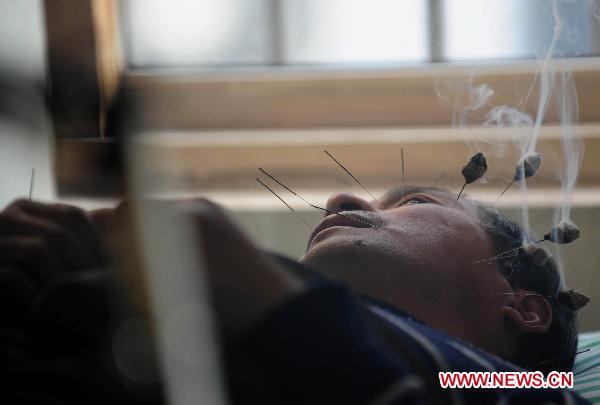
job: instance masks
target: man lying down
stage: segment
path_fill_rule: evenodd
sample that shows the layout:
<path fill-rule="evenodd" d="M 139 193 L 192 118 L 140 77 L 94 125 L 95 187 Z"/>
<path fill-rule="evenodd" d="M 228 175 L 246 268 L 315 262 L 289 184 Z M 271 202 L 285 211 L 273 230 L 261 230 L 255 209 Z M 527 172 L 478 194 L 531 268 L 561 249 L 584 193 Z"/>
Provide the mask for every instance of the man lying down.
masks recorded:
<path fill-rule="evenodd" d="M 206 199 L 177 205 L 177 209 L 188 211 L 201 231 L 213 302 L 225 348 L 223 354 L 231 400 L 235 403 L 499 403 L 586 403 L 567 390 L 549 389 L 441 389 L 438 371 L 490 371 L 539 370 L 543 372 L 572 370 L 577 342 L 576 310 L 561 298 L 565 291 L 553 259 L 537 261 L 515 251 L 495 261 L 482 260 L 522 245 L 522 230 L 495 210 L 438 189 L 405 186 L 390 191 L 375 203 L 347 193 L 334 194 L 325 208 L 345 215 L 327 215 L 311 235 L 306 253 L 298 262 L 262 252 L 227 218 L 222 209 Z M 61 365 L 58 386 L 78 381 L 78 396 L 71 393 L 64 402 L 82 400 L 132 403 L 140 399 L 120 383 L 108 363 L 110 357 L 111 323 L 104 320 L 94 323 L 94 315 L 78 323 L 88 304 L 90 313 L 98 314 L 100 302 L 90 302 L 77 290 L 99 292 L 105 298 L 114 287 L 104 276 L 82 278 L 82 269 L 98 266 L 99 229 L 120 229 L 121 214 L 88 215 L 73 208 L 19 200 L 0 215 L 0 258 L 7 268 L 18 269 L 35 279 L 36 286 L 30 312 L 19 312 L 23 322 L 14 322 L 15 314 L 5 328 L 21 333 L 38 346 L 17 346 L 21 354 L 16 356 L 14 344 L 3 356 L 2 375 L 9 376 L 17 399 L 21 394 L 19 381 L 32 368 L 45 370 L 40 375 L 52 377 L 54 370 L 38 352 L 55 350 L 42 342 L 50 329 L 53 341 L 60 341 L 61 325 L 91 330 L 108 338 L 90 339 L 91 343 L 64 347 L 59 364 L 67 363 L 72 370 L 85 370 L 90 380 L 71 374 Z M 52 269 L 26 256 L 28 247 L 40 245 L 54 264 Z M 37 399 L 64 394 L 57 386 L 49 387 L 37 373 Z M 13 364 L 21 364 L 22 374 L 13 375 Z M 119 311 L 110 318 L 125 316 Z M 51 240 L 59 235 L 63 243 Z"/>

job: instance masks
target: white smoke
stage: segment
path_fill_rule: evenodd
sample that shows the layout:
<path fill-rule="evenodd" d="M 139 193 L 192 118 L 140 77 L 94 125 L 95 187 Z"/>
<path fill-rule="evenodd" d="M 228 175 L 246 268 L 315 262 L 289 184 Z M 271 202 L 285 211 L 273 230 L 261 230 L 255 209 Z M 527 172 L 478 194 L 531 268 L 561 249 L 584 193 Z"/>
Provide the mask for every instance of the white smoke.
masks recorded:
<path fill-rule="evenodd" d="M 479 110 L 486 106 L 489 100 L 494 94 L 494 90 L 490 85 L 485 83 L 477 85 L 472 84 L 477 76 L 477 69 L 473 69 L 468 79 L 440 79 L 435 82 L 434 90 L 439 100 L 453 111 L 452 126 L 456 128 L 462 128 L 468 125 L 470 114 Z"/>
<path fill-rule="evenodd" d="M 487 127 L 528 127 L 533 126 L 533 120 L 530 115 L 514 107 L 503 105 L 493 107 L 486 115 L 483 125 Z"/>
<path fill-rule="evenodd" d="M 480 125 L 487 128 L 497 128 L 504 136 L 482 140 L 467 140 L 473 149 L 501 158 L 505 158 L 505 149 L 514 149 L 517 153 L 517 159 L 513 155 L 499 163 L 513 168 L 526 157 L 538 153 L 538 142 L 549 112 L 553 112 L 560 125 L 561 151 L 546 151 L 550 156 L 557 154 L 559 159 L 549 159 L 561 164 L 548 164 L 543 168 L 547 178 L 557 177 L 561 181 L 562 199 L 558 202 L 554 222 L 541 232 L 546 232 L 561 222 L 571 222 L 571 205 L 583 156 L 584 148 L 582 140 L 575 135 L 574 126 L 578 124 L 578 102 L 575 84 L 571 73 L 561 63 L 561 69 L 557 68 L 556 58 L 567 56 L 577 56 L 581 49 L 581 31 L 579 25 L 583 21 L 590 18 L 589 13 L 600 20 L 600 0 L 590 0 L 582 2 L 576 0 L 536 1 L 537 10 L 531 18 L 539 32 L 531 32 L 531 46 L 534 54 L 538 55 L 539 67 L 530 84 L 514 90 L 523 92 L 513 105 L 494 105 L 494 94 L 501 89 L 494 89 L 490 84 L 482 83 L 484 77 L 477 77 L 478 68 L 474 69 L 468 79 L 452 79 L 438 80 L 434 89 L 440 100 L 453 109 L 453 126 L 459 128 L 475 125 Z M 528 184 L 526 179 L 520 179 L 519 184 L 522 197 L 521 220 L 524 230 L 529 234 Z M 506 136 L 506 128 L 516 129 L 510 136 Z M 535 109 L 527 108 L 535 101 Z M 487 175 L 493 176 L 493 166 Z M 557 251 L 554 255 L 561 261 Z"/>
<path fill-rule="evenodd" d="M 515 129 L 522 128 L 533 127 L 533 119 L 529 114 L 517 108 L 505 105 L 501 105 L 494 107 L 488 111 L 484 118 L 482 125 L 489 128 L 512 128 L 516 130 L 512 132 L 513 135 L 511 143 L 518 143 L 524 138 L 520 135 L 524 133 Z M 495 142 L 489 139 L 486 143 L 490 144 L 492 148 L 491 151 L 494 156 L 500 158 L 504 157 L 506 150 L 509 145 L 509 142 Z"/>
<path fill-rule="evenodd" d="M 571 213 L 572 197 L 576 184 L 584 153 L 584 147 L 583 140 L 575 135 L 573 129 L 574 122 L 576 123 L 578 115 L 578 100 L 575 85 L 571 73 L 563 72 L 558 77 L 557 94 L 560 96 L 556 98 L 556 113 L 561 123 L 562 129 L 562 133 L 561 142 L 563 151 L 564 161 L 561 175 L 562 193 L 563 199 L 560 209 L 556 218 L 556 222 L 570 222 L 571 218 Z"/>

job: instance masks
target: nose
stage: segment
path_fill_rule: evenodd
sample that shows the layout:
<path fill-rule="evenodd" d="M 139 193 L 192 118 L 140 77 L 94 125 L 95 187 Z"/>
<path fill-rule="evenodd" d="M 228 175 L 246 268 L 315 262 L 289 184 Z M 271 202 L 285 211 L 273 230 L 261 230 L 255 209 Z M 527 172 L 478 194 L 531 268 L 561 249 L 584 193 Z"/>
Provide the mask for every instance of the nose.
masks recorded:
<path fill-rule="evenodd" d="M 330 197 L 327 202 L 326 207 L 329 210 L 337 212 L 344 211 L 356 211 L 358 210 L 374 212 L 377 210 L 375 206 L 368 201 L 348 192 L 339 192 L 341 193 L 336 193 L 331 196 Z"/>

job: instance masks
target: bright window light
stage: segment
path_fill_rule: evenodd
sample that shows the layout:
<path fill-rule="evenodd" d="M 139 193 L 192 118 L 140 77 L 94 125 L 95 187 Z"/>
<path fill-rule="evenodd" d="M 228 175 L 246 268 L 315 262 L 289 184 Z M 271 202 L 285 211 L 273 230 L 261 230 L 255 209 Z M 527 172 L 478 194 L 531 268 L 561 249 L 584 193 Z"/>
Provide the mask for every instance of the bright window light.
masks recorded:
<path fill-rule="evenodd" d="M 427 2 L 423 0 L 400 1 L 395 0 L 283 0 L 285 36 L 284 47 L 286 61 L 290 63 L 390 62 L 399 62 L 421 61 L 428 59 L 428 11 Z"/>
<path fill-rule="evenodd" d="M 197 67 L 352 64 L 397 64 L 430 61 L 455 61 L 544 57 L 551 41 L 554 21 L 551 0 L 274 0 L 123 0 L 122 5 L 126 49 L 130 67 Z M 600 7 L 590 1 L 557 0 L 558 9 L 563 25 L 563 33 L 555 48 L 554 57 L 572 57 L 599 54 L 600 23 L 594 17 Z"/>
<path fill-rule="evenodd" d="M 555 17 L 553 13 L 553 1 L 547 0 L 442 0 L 443 29 L 441 39 L 443 46 L 443 60 L 511 59 L 518 58 L 545 57 L 552 39 Z M 591 55 L 597 51 L 597 27 L 591 13 L 594 9 L 592 2 L 567 0 L 558 0 L 556 9 L 562 25 L 561 35 L 555 47 L 553 57 L 571 57 Z"/>
<path fill-rule="evenodd" d="M 127 46 L 130 66 L 183 66 L 245 64 L 264 64 L 270 59 L 270 52 L 267 20 L 269 15 L 268 0 L 124 0 L 123 5 L 125 24 L 124 30 L 128 36 Z"/>
<path fill-rule="evenodd" d="M 469 59 L 484 59 L 493 58 L 497 59 L 525 57 L 532 53 L 524 39 L 527 17 L 527 1 L 519 0 L 444 0 L 443 5 L 444 24 L 443 29 L 444 58 L 452 60 Z"/>

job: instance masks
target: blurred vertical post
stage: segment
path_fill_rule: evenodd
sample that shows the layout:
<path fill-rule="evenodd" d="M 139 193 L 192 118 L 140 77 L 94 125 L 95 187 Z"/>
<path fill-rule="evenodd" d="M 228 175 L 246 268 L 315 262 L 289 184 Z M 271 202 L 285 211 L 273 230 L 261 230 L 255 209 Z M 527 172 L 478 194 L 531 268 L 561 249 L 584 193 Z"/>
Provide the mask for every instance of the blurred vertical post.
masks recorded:
<path fill-rule="evenodd" d="M 174 405 L 201 404 L 222 404 L 226 402 L 212 312 L 209 300 L 203 263 L 198 234 L 191 221 L 182 214 L 156 201 L 150 201 L 149 197 L 155 193 L 146 181 L 146 174 L 153 166 L 154 162 L 143 146 L 143 138 L 131 138 L 128 143 L 128 173 L 135 204 L 135 217 L 137 236 L 141 247 L 140 251 L 153 323 L 155 340 L 164 377 L 164 390 L 168 403 Z"/>
<path fill-rule="evenodd" d="M 108 133 L 108 113 L 118 93 L 122 75 L 122 54 L 119 25 L 119 2 L 115 0 L 44 0 L 47 41 L 48 80 L 47 99 L 57 145 L 56 149 L 55 168 L 59 194 L 113 195 L 122 193 L 122 183 L 119 150 L 113 138 L 116 134 Z"/>
<path fill-rule="evenodd" d="M 121 53 L 118 27 L 117 0 L 44 0 L 45 8 L 49 80 L 49 101 L 56 137 L 100 137 L 105 135 L 103 131 L 107 105 L 116 92 L 121 72 Z"/>
<path fill-rule="evenodd" d="M 123 59 L 119 26 L 119 6 L 120 2 L 117 0 L 92 0 L 92 5 L 93 25 L 96 42 L 96 66 L 98 74 L 98 82 L 100 90 L 100 117 L 99 121 L 100 131 L 100 136 L 105 137 L 113 134 L 107 134 L 106 129 L 106 123 L 109 107 L 116 96 L 120 84 L 123 67 Z"/>
<path fill-rule="evenodd" d="M 429 0 L 428 8 L 429 14 L 429 48 L 430 62 L 440 62 L 444 60 L 443 27 L 444 20 L 443 13 L 443 5 L 441 4 L 441 0 Z"/>

